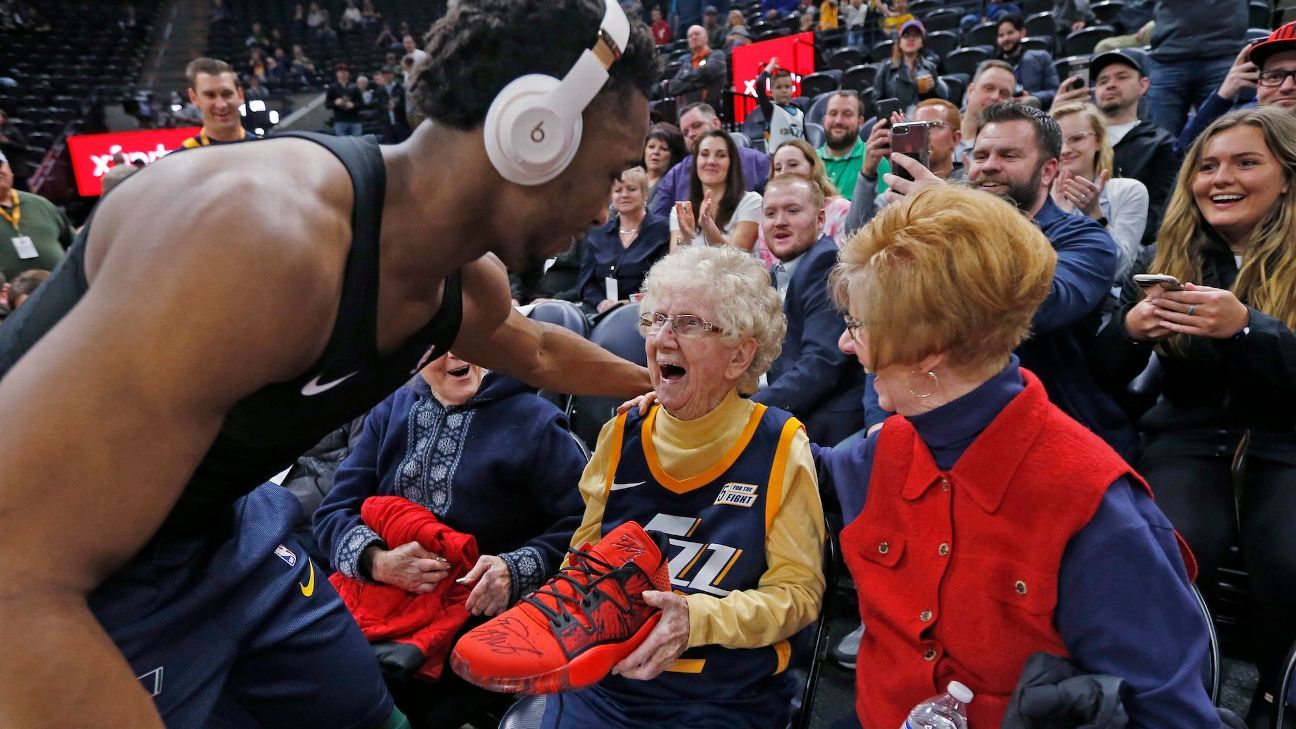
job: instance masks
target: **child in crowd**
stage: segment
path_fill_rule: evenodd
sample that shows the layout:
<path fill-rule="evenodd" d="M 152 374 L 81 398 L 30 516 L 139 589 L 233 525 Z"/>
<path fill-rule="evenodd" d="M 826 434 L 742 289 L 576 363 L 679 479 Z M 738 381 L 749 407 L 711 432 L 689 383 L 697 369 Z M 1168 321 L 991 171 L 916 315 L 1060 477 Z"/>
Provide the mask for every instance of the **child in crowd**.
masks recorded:
<path fill-rule="evenodd" d="M 873 0 L 875 8 L 883 15 L 881 26 L 886 33 L 898 32 L 905 23 L 916 19 L 908 10 L 908 0 L 892 0 L 889 7 L 885 0 Z"/>
<path fill-rule="evenodd" d="M 766 150 L 775 150 L 785 142 L 791 139 L 805 139 L 804 111 L 793 103 L 794 93 L 794 84 L 791 73 L 786 69 L 779 67 L 778 58 L 773 57 L 756 80 L 756 91 L 761 110 L 766 120 Z M 767 81 L 769 86 L 768 96 L 766 90 Z"/>

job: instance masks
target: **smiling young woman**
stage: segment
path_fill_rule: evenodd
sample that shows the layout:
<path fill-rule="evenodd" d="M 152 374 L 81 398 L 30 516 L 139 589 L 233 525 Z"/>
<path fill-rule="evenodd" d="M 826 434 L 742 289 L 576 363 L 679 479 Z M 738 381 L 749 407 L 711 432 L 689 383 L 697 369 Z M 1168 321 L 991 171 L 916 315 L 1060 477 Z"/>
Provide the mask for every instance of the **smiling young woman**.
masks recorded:
<path fill-rule="evenodd" d="M 1153 350 L 1164 372 L 1160 400 L 1140 419 L 1146 445 L 1137 467 L 1157 494 L 1158 504 L 1191 545 L 1201 568 L 1200 586 L 1211 601 L 1217 588 L 1219 561 L 1232 545 L 1239 543 L 1250 579 L 1256 657 L 1262 675 L 1251 718 L 1262 717 L 1272 709 L 1262 696 L 1276 692 L 1279 662 L 1296 637 L 1296 557 L 1296 534 L 1289 526 L 1296 517 L 1296 416 L 1296 247 L 1296 198 L 1291 187 L 1296 168 L 1296 122 L 1287 110 L 1263 107 L 1230 113 L 1210 125 L 1187 154 L 1158 238 L 1158 253 L 1148 272 L 1171 274 L 1186 283 L 1183 291 L 1126 287 L 1123 306 L 1099 338 L 1093 358 L 1111 387 L 1122 387 L 1144 369 Z"/>

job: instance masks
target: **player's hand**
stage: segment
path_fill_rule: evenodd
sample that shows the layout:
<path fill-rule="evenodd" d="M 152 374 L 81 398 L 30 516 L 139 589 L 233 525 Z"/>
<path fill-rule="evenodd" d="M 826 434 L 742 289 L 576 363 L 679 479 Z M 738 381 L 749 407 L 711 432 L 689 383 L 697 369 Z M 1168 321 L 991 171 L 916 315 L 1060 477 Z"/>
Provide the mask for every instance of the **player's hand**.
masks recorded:
<path fill-rule="evenodd" d="M 1221 98 L 1232 101 L 1244 90 L 1253 90 L 1257 87 L 1260 68 L 1248 59 L 1252 47 L 1248 45 L 1241 50 L 1227 74 L 1217 93 Z"/>
<path fill-rule="evenodd" d="M 894 152 L 891 156 L 891 163 L 893 168 L 898 167 L 908 172 L 914 178 L 910 181 L 895 174 L 888 174 L 883 177 L 889 188 L 886 195 L 889 201 L 893 202 L 904 196 L 912 195 L 933 185 L 945 184 L 944 180 L 938 177 L 918 161 L 906 155 Z"/>
<path fill-rule="evenodd" d="M 656 400 L 655 390 L 622 403 L 617 409 L 618 414 L 625 413 L 633 408 L 637 408 L 639 415 L 646 415 L 651 406 Z"/>
<path fill-rule="evenodd" d="M 640 680 L 651 680 L 671 666 L 687 648 L 690 631 L 689 608 L 686 598 L 673 592 L 645 591 L 642 596 L 646 603 L 662 611 L 661 619 L 638 648 L 612 668 L 612 674 Z"/>
<path fill-rule="evenodd" d="M 692 203 L 689 201 L 678 201 L 675 205 L 675 210 L 677 218 L 679 230 L 682 238 L 686 245 L 691 243 L 696 236 L 697 232 L 697 220 L 692 209 Z"/>
<path fill-rule="evenodd" d="M 1169 291 L 1152 302 L 1163 327 L 1171 332 L 1218 339 L 1228 339 L 1248 325 L 1251 311 L 1229 290 L 1185 283 L 1185 291 Z"/>
<path fill-rule="evenodd" d="M 493 616 L 507 608 L 511 584 L 510 570 L 502 558 L 492 555 L 482 555 L 472 569 L 464 577 L 457 579 L 458 583 L 466 585 L 476 583 L 464 605 L 472 615 Z"/>
<path fill-rule="evenodd" d="M 372 564 L 372 577 L 377 582 L 388 584 L 415 593 L 428 593 L 447 576 L 450 565 L 444 558 L 425 549 L 418 542 L 410 542 L 390 550 L 379 550 L 374 556 Z"/>

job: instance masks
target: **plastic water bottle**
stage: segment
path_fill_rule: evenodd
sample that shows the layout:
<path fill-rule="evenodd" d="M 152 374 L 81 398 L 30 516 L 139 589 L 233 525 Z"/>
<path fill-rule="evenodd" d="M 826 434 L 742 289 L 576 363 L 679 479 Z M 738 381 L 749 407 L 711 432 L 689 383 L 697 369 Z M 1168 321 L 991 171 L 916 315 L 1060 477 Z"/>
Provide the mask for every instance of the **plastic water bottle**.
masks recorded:
<path fill-rule="evenodd" d="M 951 681 L 947 687 L 946 693 L 923 702 L 913 709 L 905 723 L 900 729 L 967 729 L 967 720 L 964 707 L 973 700 L 973 692 L 964 685 L 956 681 Z"/>

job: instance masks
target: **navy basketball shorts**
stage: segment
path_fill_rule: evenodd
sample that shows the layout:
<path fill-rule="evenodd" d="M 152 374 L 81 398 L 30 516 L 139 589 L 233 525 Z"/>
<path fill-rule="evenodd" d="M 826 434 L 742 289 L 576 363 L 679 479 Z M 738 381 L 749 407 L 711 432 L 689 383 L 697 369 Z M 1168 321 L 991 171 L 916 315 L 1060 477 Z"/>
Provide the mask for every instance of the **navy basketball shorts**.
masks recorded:
<path fill-rule="evenodd" d="M 327 578 L 325 566 L 315 564 L 291 537 L 291 526 L 299 511 L 295 497 L 280 486 L 265 484 L 235 503 L 234 528 L 223 538 L 157 538 L 89 596 L 89 606 L 152 697 L 167 726 L 176 729 L 211 727 L 308 727 L 360 729 L 382 726 L 394 709 L 370 647 Z"/>

